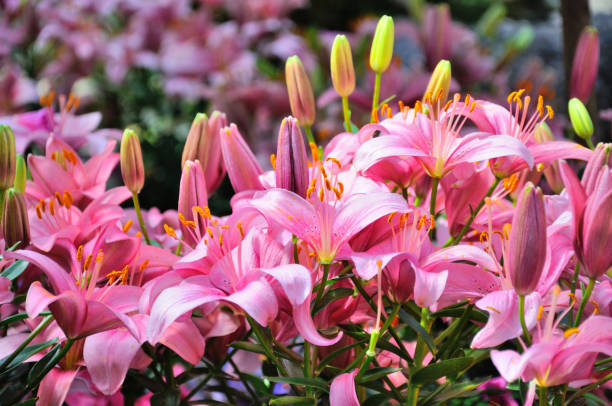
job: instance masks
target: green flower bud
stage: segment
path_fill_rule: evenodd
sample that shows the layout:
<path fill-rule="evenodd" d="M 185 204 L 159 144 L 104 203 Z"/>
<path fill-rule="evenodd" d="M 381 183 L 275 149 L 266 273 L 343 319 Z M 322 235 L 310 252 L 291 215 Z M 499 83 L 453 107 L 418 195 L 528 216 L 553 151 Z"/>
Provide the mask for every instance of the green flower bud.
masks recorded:
<path fill-rule="evenodd" d="M 6 190 L 12 187 L 14 183 L 16 166 L 16 150 L 14 134 L 11 128 L 6 125 L 0 125 L 0 191 Z"/>
<path fill-rule="evenodd" d="M 372 43 L 370 55 L 370 68 L 377 73 L 381 73 L 387 70 L 392 58 L 394 39 L 394 25 L 392 17 L 384 15 L 379 19 Z"/>
<path fill-rule="evenodd" d="M 590 140 L 594 130 L 592 121 L 588 112 L 586 108 L 582 102 L 577 98 L 573 98 L 568 102 L 568 107 L 571 123 L 574 130 L 577 135 L 585 140 L 591 141 Z"/>

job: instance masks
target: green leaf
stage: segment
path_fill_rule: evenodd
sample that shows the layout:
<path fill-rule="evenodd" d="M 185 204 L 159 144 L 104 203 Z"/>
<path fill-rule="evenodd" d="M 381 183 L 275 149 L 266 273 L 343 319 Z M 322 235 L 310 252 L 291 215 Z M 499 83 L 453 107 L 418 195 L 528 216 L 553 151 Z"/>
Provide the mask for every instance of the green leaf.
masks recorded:
<path fill-rule="evenodd" d="M 377 367 L 368 370 L 364 373 L 358 383 L 362 384 L 363 383 L 374 380 L 377 380 L 389 374 L 402 370 L 402 368 L 388 367 Z"/>
<path fill-rule="evenodd" d="M 473 357 L 460 357 L 441 361 L 424 367 L 416 371 L 412 376 L 411 382 L 422 385 L 431 383 L 442 377 L 448 376 L 452 377 L 456 376 L 459 372 L 470 366 L 473 360 Z"/>
<path fill-rule="evenodd" d="M 8 325 L 18 321 L 25 320 L 23 319 L 29 318 L 28 317 L 27 313 L 20 313 L 13 315 L 6 318 L 1 321 L 0 322 L 0 328 L 1 328 Z M 46 316 L 51 314 L 50 311 L 44 311 L 40 313 L 40 316 Z"/>
<path fill-rule="evenodd" d="M 240 375 L 244 380 L 248 381 L 255 390 L 257 392 L 264 395 L 270 395 L 270 389 L 269 385 L 267 385 L 265 381 L 258 377 L 254 375 L 246 373 L 241 372 Z"/>
<path fill-rule="evenodd" d="M 405 323 L 413 330 L 419 334 L 419 335 L 424 341 L 429 348 L 432 354 L 436 354 L 437 350 L 436 349 L 433 341 L 431 337 L 420 324 L 419 322 L 403 309 L 400 309 L 399 314 L 400 319 Z"/>
<path fill-rule="evenodd" d="M 267 379 L 272 382 L 276 382 L 287 383 L 293 385 L 309 387 L 313 387 L 328 393 L 329 389 L 325 381 L 321 379 L 317 378 L 293 377 L 273 377 L 265 376 L 264 379 Z"/>
<path fill-rule="evenodd" d="M 368 342 L 368 339 L 364 339 L 356 342 L 350 345 L 344 346 L 337 350 L 331 353 L 321 360 L 317 367 L 317 371 L 322 371 L 325 366 L 330 362 L 343 353 L 351 349 L 364 344 Z"/>
<path fill-rule="evenodd" d="M 58 339 L 54 337 L 54 339 L 32 345 L 25 348 L 6 366 L 5 370 L 0 373 L 0 377 L 4 376 L 8 372 L 19 365 L 31 356 L 47 348 L 52 345 L 57 343 Z M 0 360 L 1 364 L 6 357 Z"/>
<path fill-rule="evenodd" d="M 230 346 L 234 348 L 251 352 L 265 355 L 265 351 L 263 346 L 249 341 L 237 341 L 233 343 Z"/>
<path fill-rule="evenodd" d="M 284 396 L 270 400 L 269 405 L 291 405 L 308 406 L 315 405 L 315 399 L 311 398 L 304 397 L 298 396 Z"/>
<path fill-rule="evenodd" d="M 480 392 L 475 389 L 481 384 L 479 383 L 460 383 L 446 388 L 433 399 L 436 402 L 443 402 L 448 400 L 455 399 L 463 397 L 472 396 Z"/>
<path fill-rule="evenodd" d="M 313 316 L 319 312 L 333 301 L 347 297 L 352 296 L 354 292 L 354 290 L 350 288 L 337 288 L 335 289 L 331 289 L 326 292 L 320 302 L 318 306 L 313 311 Z"/>
<path fill-rule="evenodd" d="M 55 364 L 56 361 L 52 359 L 61 351 L 60 345 L 56 345 L 46 354 L 37 362 L 34 365 L 30 370 L 28 374 L 27 381 L 28 387 L 38 381 L 39 375 L 48 367 L 50 362 L 52 362 Z"/>
<path fill-rule="evenodd" d="M 448 317 L 459 318 L 464 315 L 465 309 L 463 308 L 449 308 L 445 309 L 442 309 L 439 311 L 432 314 L 431 317 L 439 318 L 444 317 Z M 471 311 L 467 313 L 466 317 L 470 320 L 484 323 L 487 321 L 487 317 L 484 313 L 477 310 L 472 309 Z"/>
<path fill-rule="evenodd" d="M 8 279 L 12 281 L 21 275 L 25 270 L 29 264 L 29 262 L 22 260 L 17 260 L 0 273 L 0 276 L 6 277 Z"/>

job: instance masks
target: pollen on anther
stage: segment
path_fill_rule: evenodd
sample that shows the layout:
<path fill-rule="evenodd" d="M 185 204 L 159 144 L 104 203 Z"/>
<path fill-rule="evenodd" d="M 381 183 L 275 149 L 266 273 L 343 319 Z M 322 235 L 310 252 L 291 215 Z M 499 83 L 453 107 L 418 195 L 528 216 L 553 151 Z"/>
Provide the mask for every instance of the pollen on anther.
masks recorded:
<path fill-rule="evenodd" d="M 123 232 L 127 233 L 129 231 L 133 224 L 133 220 L 131 219 L 129 219 L 123 226 L 122 228 Z"/>

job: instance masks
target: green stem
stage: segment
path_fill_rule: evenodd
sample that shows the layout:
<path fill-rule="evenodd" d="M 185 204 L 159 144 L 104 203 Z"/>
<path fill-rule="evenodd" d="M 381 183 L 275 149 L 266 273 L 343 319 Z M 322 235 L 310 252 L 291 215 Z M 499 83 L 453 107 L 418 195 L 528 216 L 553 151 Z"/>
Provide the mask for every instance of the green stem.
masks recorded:
<path fill-rule="evenodd" d="M 573 394 L 566 402 L 565 405 L 571 405 L 573 400 L 596 388 L 600 385 L 610 380 L 612 380 L 612 373 L 610 373 L 597 381 L 589 385 L 585 386 L 578 391 Z"/>
<path fill-rule="evenodd" d="M 590 297 L 594 287 L 595 283 L 595 278 L 590 278 L 585 292 L 584 293 L 579 306 L 573 325 L 573 327 L 577 327 L 583 314 L 584 308 Z"/>
<path fill-rule="evenodd" d="M 184 242 L 180 241 L 175 251 L 175 255 L 180 255 L 183 244 L 183 243 Z"/>
<path fill-rule="evenodd" d="M 348 96 L 342 96 L 342 102 L 343 112 L 344 122 L 345 128 L 347 132 L 352 132 L 351 129 L 351 125 L 350 118 L 351 114 L 349 108 Z"/>
<path fill-rule="evenodd" d="M 418 395 L 420 390 L 420 386 L 418 385 L 411 385 L 411 388 L 410 388 L 408 400 L 406 404 L 410 406 L 417 406 L 418 404 Z"/>
<path fill-rule="evenodd" d="M 372 115 L 371 122 L 374 122 L 374 110 L 377 110 L 378 108 L 380 89 L 381 77 L 381 73 L 376 72 L 375 80 L 375 84 L 373 97 L 372 106 Z"/>
<path fill-rule="evenodd" d="M 414 361 L 417 368 L 421 368 L 423 360 L 427 352 L 427 347 L 421 335 L 417 336 L 417 342 L 415 350 Z M 429 333 L 429 309 L 424 306 L 421 310 L 421 318 L 420 323 L 423 328 Z"/>
<path fill-rule="evenodd" d="M 308 142 L 316 145 L 316 143 L 310 125 L 304 125 L 304 127 L 306 134 Z"/>
<path fill-rule="evenodd" d="M 586 142 L 588 147 L 590 148 L 588 149 L 594 150 L 595 148 L 591 139 L 591 137 L 587 137 L 589 138 L 586 138 Z"/>
<path fill-rule="evenodd" d="M 323 264 L 323 276 L 317 291 L 317 295 L 314 304 L 313 309 L 317 309 L 319 304 L 321 301 L 323 297 L 324 292 L 326 283 L 329 275 L 329 269 L 330 265 L 328 264 Z"/>
<path fill-rule="evenodd" d="M 475 210 L 473 210 L 470 217 L 458 235 L 450 238 L 446 242 L 443 246 L 443 248 L 459 243 L 468 231 L 475 218 L 482 208 L 484 206 L 486 198 L 490 197 L 497 186 L 502 179 L 496 178 L 493 183 L 485 195 L 479 203 Z"/>
<path fill-rule="evenodd" d="M 547 399 L 547 387 L 545 386 L 540 386 L 539 391 L 539 406 L 545 406 L 548 404 Z"/>
<path fill-rule="evenodd" d="M 439 178 L 433 178 L 431 195 L 430 198 L 430 209 L 431 221 L 435 221 L 437 192 L 440 180 Z M 433 240 L 435 236 L 435 228 L 431 227 L 429 234 L 430 239 Z"/>
<path fill-rule="evenodd" d="M 376 305 L 361 284 L 358 278 L 352 275 L 351 279 L 362 297 L 363 297 L 370 306 L 375 313 L 378 310 Z M 412 360 L 412 358 L 407 352 L 401 340 L 391 325 L 390 324 L 387 328 L 390 334 L 396 343 L 398 348 L 403 355 L 405 360 Z M 381 314 L 381 319 L 385 324 L 388 320 Z"/>
<path fill-rule="evenodd" d="M 144 222 L 142 215 L 138 197 L 138 193 L 133 192 L 132 197 L 140 228 L 143 236 L 147 245 L 151 245 L 151 243 Z"/>
<path fill-rule="evenodd" d="M 268 341 L 264 337 L 261 327 L 250 315 L 245 315 L 257 339 L 262 346 L 267 357 L 274 363 L 281 375 L 288 376 L 287 372 L 283 365 L 278 359 L 274 353 L 272 348 L 270 348 Z"/>
<path fill-rule="evenodd" d="M 520 323 L 522 328 L 525 341 L 528 347 L 531 343 L 531 337 L 527 328 L 525 320 L 525 298 L 523 295 L 519 295 L 519 313 Z"/>
<path fill-rule="evenodd" d="M 22 350 L 26 348 L 29 343 L 45 328 L 48 326 L 53 319 L 53 315 L 47 315 L 41 322 L 16 349 L 4 360 L 0 366 L 0 371 L 4 369 Z"/>

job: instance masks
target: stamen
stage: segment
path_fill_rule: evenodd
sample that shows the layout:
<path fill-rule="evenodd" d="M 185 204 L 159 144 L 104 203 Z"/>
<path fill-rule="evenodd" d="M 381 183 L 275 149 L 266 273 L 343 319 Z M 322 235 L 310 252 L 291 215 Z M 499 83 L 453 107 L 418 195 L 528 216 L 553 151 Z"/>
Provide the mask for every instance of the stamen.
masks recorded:
<path fill-rule="evenodd" d="M 93 259 L 93 255 L 91 254 L 89 254 L 86 258 L 84 265 L 84 269 L 87 270 L 89 270 L 89 268 Z"/>
<path fill-rule="evenodd" d="M 174 229 L 166 224 L 164 224 L 164 229 L 167 234 L 171 237 L 178 241 L 178 238 L 176 233 Z"/>
<path fill-rule="evenodd" d="M 491 306 L 486 306 L 486 308 L 491 310 L 499 314 L 501 314 L 501 311 Z"/>
<path fill-rule="evenodd" d="M 133 220 L 131 219 L 130 218 L 122 228 L 123 232 L 127 233 L 129 231 L 133 224 Z"/>
<path fill-rule="evenodd" d="M 580 332 L 579 328 L 571 328 L 563 332 L 564 338 L 568 338 L 574 334 L 576 334 Z"/>
<path fill-rule="evenodd" d="M 275 154 L 271 154 L 270 156 L 270 160 L 273 170 L 276 170 L 276 158 Z"/>
<path fill-rule="evenodd" d="M 79 245 L 78 250 L 77 248 L 77 253 L 76 257 L 78 262 L 80 262 L 82 261 L 83 253 L 83 245 Z"/>

